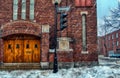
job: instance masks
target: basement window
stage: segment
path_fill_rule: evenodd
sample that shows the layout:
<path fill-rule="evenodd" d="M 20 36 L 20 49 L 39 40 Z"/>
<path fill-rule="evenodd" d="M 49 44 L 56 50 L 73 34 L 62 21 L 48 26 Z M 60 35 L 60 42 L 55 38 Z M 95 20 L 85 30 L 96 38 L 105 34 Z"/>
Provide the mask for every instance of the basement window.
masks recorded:
<path fill-rule="evenodd" d="M 13 3 L 13 20 L 17 20 L 18 18 L 18 0 L 14 0 Z"/>

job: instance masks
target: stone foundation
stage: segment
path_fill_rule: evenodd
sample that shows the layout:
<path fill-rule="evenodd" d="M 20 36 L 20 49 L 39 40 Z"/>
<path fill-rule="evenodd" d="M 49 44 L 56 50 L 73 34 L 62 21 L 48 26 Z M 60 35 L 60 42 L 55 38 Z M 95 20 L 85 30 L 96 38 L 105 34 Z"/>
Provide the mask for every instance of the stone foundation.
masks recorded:
<path fill-rule="evenodd" d="M 58 62 L 58 68 L 61 68 L 59 69 L 64 68 L 70 68 L 74 67 L 74 62 Z M 49 63 L 49 68 L 52 69 L 53 67 L 53 62 Z"/>
<path fill-rule="evenodd" d="M 58 64 L 59 68 L 70 68 L 74 67 L 74 62 L 60 62 L 58 63 L 59 65 Z"/>
<path fill-rule="evenodd" d="M 87 66 L 97 66 L 98 65 L 98 61 L 93 61 L 91 62 L 76 62 L 74 63 L 74 67 L 78 67 Z"/>
<path fill-rule="evenodd" d="M 97 61 L 92 61 L 94 62 L 58 62 L 58 68 L 61 68 L 59 69 L 64 68 L 71 68 L 76 67 L 89 66 L 95 66 L 99 65 Z M 52 69 L 53 67 L 53 62 L 50 62 L 49 64 L 49 68 Z"/>

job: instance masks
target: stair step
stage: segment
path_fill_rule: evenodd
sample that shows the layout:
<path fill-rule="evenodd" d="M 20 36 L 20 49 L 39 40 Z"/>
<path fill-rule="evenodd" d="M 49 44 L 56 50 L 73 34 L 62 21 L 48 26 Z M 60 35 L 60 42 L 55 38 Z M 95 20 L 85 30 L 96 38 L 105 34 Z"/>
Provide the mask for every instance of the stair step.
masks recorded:
<path fill-rule="evenodd" d="M 35 63 L 31 64 L 27 63 L 19 64 L 15 63 L 17 64 L 12 63 L 14 64 L 10 63 L 11 64 L 6 63 L 8 64 L 3 64 L 0 66 L 0 70 L 22 70 L 35 69 L 40 69 L 41 68 L 39 63 L 37 64 L 38 63 L 33 64 Z"/>

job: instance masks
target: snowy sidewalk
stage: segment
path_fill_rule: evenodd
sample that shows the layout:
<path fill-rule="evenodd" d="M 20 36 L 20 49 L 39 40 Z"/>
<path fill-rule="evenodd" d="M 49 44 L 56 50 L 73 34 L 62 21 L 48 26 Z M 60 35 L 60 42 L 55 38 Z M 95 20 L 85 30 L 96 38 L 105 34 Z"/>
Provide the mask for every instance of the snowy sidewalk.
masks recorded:
<path fill-rule="evenodd" d="M 27 71 L 23 70 L 7 71 L 0 71 L 0 78 L 120 78 L 120 68 L 112 68 L 105 66 L 97 66 L 90 68 L 86 67 L 76 68 L 64 69 L 60 69 L 58 73 L 54 74 L 53 75 L 52 70 L 25 70 Z"/>
<path fill-rule="evenodd" d="M 99 56 L 98 62 L 99 60 L 99 65 L 101 65 L 105 66 L 105 65 L 114 67 L 115 66 L 120 66 L 120 58 L 113 58 L 101 56 Z"/>

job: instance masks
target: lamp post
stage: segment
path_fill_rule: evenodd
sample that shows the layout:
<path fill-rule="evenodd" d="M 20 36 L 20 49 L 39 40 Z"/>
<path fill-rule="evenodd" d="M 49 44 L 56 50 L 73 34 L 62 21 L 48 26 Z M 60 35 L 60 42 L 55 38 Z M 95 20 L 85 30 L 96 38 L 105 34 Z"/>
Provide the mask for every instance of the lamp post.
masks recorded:
<path fill-rule="evenodd" d="M 55 23 L 54 32 L 54 40 L 55 46 L 54 59 L 53 69 L 53 73 L 57 73 L 58 71 L 58 66 L 57 55 L 56 50 L 57 52 L 57 17 L 58 13 L 57 15 L 58 5 L 61 1 L 62 0 L 52 0 L 52 1 L 54 5 L 55 12 L 54 15 L 55 13 L 54 18 L 55 22 L 53 23 Z"/>

